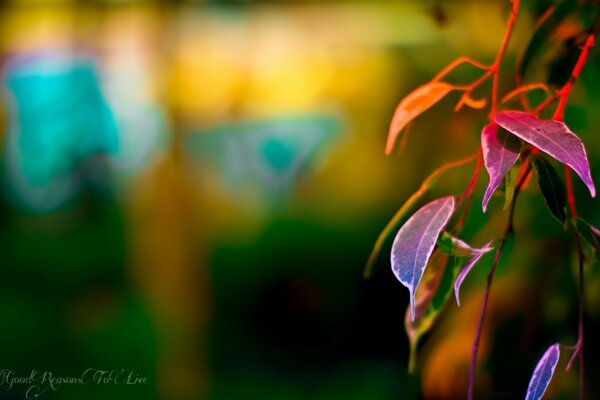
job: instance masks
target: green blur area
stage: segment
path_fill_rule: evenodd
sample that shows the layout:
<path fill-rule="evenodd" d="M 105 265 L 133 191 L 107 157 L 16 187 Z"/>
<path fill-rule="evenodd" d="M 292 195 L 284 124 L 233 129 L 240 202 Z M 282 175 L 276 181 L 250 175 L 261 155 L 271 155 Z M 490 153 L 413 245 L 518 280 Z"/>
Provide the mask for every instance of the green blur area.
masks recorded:
<path fill-rule="evenodd" d="M 505 1 L 429 1 L 314 1 L 139 2 L 7 2 L 0 7 L 0 45 L 2 61 L 0 228 L 0 399 L 22 399 L 40 389 L 40 399 L 377 399 L 464 398 L 470 350 L 485 280 L 494 253 L 484 256 L 462 285 L 460 309 L 451 298 L 419 348 L 416 374 L 408 374 L 409 347 L 404 325 L 409 293 L 392 274 L 388 255 L 394 237 L 388 237 L 368 279 L 362 279 L 364 265 L 380 232 L 401 205 L 440 164 L 469 156 L 477 150 L 489 108 L 452 110 L 461 95 L 455 90 L 411 124 L 391 155 L 384 156 L 389 121 L 399 101 L 461 54 L 491 64 L 500 44 L 510 7 Z M 549 214 L 534 177 L 517 199 L 515 235 L 509 239 L 496 273 L 478 367 L 477 392 L 484 398 L 522 398 L 537 360 L 551 343 L 575 344 L 577 332 L 577 255 L 573 237 Z M 600 176 L 600 79 L 600 55 L 594 50 L 570 97 L 564 120 L 585 142 L 593 177 Z M 482 169 L 464 227 L 458 236 L 475 247 L 500 237 L 506 223 L 503 187 L 492 197 L 486 215 L 479 206 L 489 177 Z M 586 366 L 588 394 L 600 396 L 600 349 L 593 339 L 600 333 L 600 276 L 597 263 L 586 247 Z M 513 74 L 538 18 L 552 1 L 525 0 L 500 76 L 501 96 L 515 87 Z M 571 47 L 549 51 L 542 42 L 526 79 L 563 83 L 574 61 Z M 436 198 L 462 192 L 471 178 L 474 163 L 447 172 L 413 210 Z M 563 372 L 569 353 L 566 349 L 548 394 L 552 398 L 573 398 L 577 392 L 577 368 Z M 600 227 L 600 207 L 573 174 L 579 216 Z M 67 380 L 50 388 L 45 381 L 7 383 L 10 376 L 29 377 L 33 370 Z M 483 72 L 465 65 L 447 77 L 460 85 L 474 81 Z M 92 368 L 115 378 L 76 381 Z M 562 31 L 567 36 L 596 11 L 586 13 Z M 489 98 L 489 81 L 474 93 L 475 98 Z M 532 104 L 544 100 L 540 91 L 528 96 Z M 562 179 L 563 168 L 551 161 Z M 514 99 L 505 107 L 521 107 Z"/>

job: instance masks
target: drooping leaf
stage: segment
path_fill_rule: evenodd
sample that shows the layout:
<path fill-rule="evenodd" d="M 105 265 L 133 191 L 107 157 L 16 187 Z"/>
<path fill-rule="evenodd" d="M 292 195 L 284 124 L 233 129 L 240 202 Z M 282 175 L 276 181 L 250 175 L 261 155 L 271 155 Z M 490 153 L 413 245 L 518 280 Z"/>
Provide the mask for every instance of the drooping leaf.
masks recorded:
<path fill-rule="evenodd" d="M 515 189 L 518 177 L 519 171 L 518 167 L 514 167 L 509 170 L 505 177 L 505 185 L 504 187 L 505 199 L 503 207 L 504 210 L 508 209 L 514 198 Z"/>
<path fill-rule="evenodd" d="M 405 126 L 416 117 L 423 112 L 439 101 L 453 89 L 453 86 L 444 82 L 434 81 L 419 87 L 409 94 L 400 102 L 395 111 L 390 125 L 386 147 L 386 154 L 390 154 L 392 150 L 397 137 Z"/>
<path fill-rule="evenodd" d="M 365 266 L 363 277 L 370 278 L 372 268 L 381 250 L 386 239 L 420 198 L 430 189 L 436 184 L 441 175 L 445 172 L 453 168 L 467 164 L 476 159 L 475 154 L 466 158 L 455 161 L 448 162 L 435 169 L 422 183 L 417 192 L 413 193 L 400 208 L 388 223 L 378 237 Z"/>
<path fill-rule="evenodd" d="M 549 162 L 545 158 L 533 155 L 531 161 L 538 177 L 538 183 L 546 204 L 554 217 L 562 224 L 566 224 L 566 208 L 567 204 L 566 197 L 566 191 L 563 183 L 558 174 Z"/>
<path fill-rule="evenodd" d="M 461 239 L 455 237 L 448 232 L 444 231 L 440 236 L 437 243 L 440 250 L 447 254 L 456 256 L 461 257 L 468 257 L 480 252 L 485 248 L 474 248 L 469 245 Z"/>
<path fill-rule="evenodd" d="M 592 225 L 586 221 L 579 217 L 574 223 L 577 230 L 583 238 L 590 246 L 592 250 L 594 257 L 598 257 L 600 253 L 600 231 Z"/>
<path fill-rule="evenodd" d="M 559 344 L 557 343 L 548 348 L 538 363 L 530 380 L 526 396 L 526 400 L 538 400 L 542 398 L 548 386 L 553 375 L 560 356 L 560 351 Z"/>
<path fill-rule="evenodd" d="M 396 236 L 392 247 L 391 258 L 392 270 L 399 281 L 408 288 L 410 295 L 411 318 L 414 320 L 415 301 L 414 296 L 426 266 L 441 232 L 445 227 L 454 211 L 455 201 L 453 196 L 448 196 L 429 203 L 421 208 L 401 227 Z"/>
<path fill-rule="evenodd" d="M 554 36 L 552 34 L 566 17 L 571 13 L 577 4 L 577 2 L 568 0 L 565 0 L 560 2 L 542 22 L 537 26 L 523 54 L 518 63 L 518 69 L 520 77 L 524 77 L 532 61 L 539 58 L 540 53 L 544 47 L 549 45 L 551 40 Z"/>
<path fill-rule="evenodd" d="M 448 274 L 456 276 L 457 270 L 455 264 L 456 258 L 451 258 L 446 254 L 437 249 L 433 253 L 424 272 L 422 280 L 415 294 L 415 317 L 412 321 L 410 306 L 407 308 L 405 318 L 405 327 L 409 342 L 410 353 L 409 364 L 409 373 L 414 372 L 416 358 L 416 354 L 421 337 L 431 329 L 441 308 L 439 297 L 449 291 L 447 287 L 452 285 L 447 283 L 448 278 Z"/>
<path fill-rule="evenodd" d="M 482 205 L 483 211 L 486 211 L 488 202 L 496 188 L 501 184 L 504 177 L 517 160 L 519 156 L 521 144 L 519 140 L 505 130 L 501 128 L 495 123 L 491 123 L 483 128 L 481 136 L 481 141 L 483 152 L 484 164 L 490 178 L 489 183 L 484 195 Z"/>
<path fill-rule="evenodd" d="M 442 232 L 444 233 L 439 237 L 438 242 L 439 249 L 447 254 L 459 257 L 471 257 L 467 263 L 456 277 L 454 288 L 457 303 L 460 307 L 459 294 L 459 290 L 462 283 L 466 276 L 481 257 L 486 253 L 492 250 L 491 241 L 487 243 L 481 248 L 473 248 L 465 242 L 453 236 L 446 232 Z"/>
<path fill-rule="evenodd" d="M 481 248 L 477 249 L 473 249 L 472 257 L 459 273 L 455 281 L 454 286 L 454 290 L 456 301 L 458 306 L 460 306 L 459 294 L 460 288 L 464 280 L 468 274 L 474 266 L 484 254 L 492 250 L 491 244 L 492 242 L 490 241 Z"/>
<path fill-rule="evenodd" d="M 416 294 L 416 316 L 414 321 L 411 320 L 410 311 L 410 307 L 407 308 L 405 319 L 405 328 L 409 341 L 410 352 L 409 359 L 409 372 L 412 373 L 415 369 L 418 346 L 421 338 L 432 329 L 451 297 L 452 289 L 452 285 L 457 276 L 461 266 L 461 262 L 465 258 L 453 257 L 449 257 L 448 255 L 436 250 L 431 258 L 424 275 L 423 281 Z"/>
<path fill-rule="evenodd" d="M 541 120 L 529 113 L 518 111 L 506 111 L 497 113 L 493 119 L 501 126 L 523 140 L 533 145 L 562 163 L 567 165 L 574 170 L 588 188 L 592 197 L 595 197 L 595 187 L 592 178 L 585 148 L 581 140 L 561 121 L 549 120 Z"/>
<path fill-rule="evenodd" d="M 444 231 L 438 239 L 437 244 L 441 251 L 445 253 L 450 255 L 461 256 L 469 256 L 471 248 L 463 241 L 459 239 Z"/>
<path fill-rule="evenodd" d="M 434 252 L 426 269 L 421 283 L 416 293 L 416 316 L 414 321 L 411 320 L 410 311 L 410 307 L 407 308 L 405 319 L 405 328 L 409 341 L 410 348 L 409 365 L 409 372 L 412 373 L 415 369 L 418 346 L 421 338 L 430 331 L 448 303 L 451 297 L 453 286 L 461 267 L 464 263 L 465 257 L 450 257 L 438 248 Z"/>

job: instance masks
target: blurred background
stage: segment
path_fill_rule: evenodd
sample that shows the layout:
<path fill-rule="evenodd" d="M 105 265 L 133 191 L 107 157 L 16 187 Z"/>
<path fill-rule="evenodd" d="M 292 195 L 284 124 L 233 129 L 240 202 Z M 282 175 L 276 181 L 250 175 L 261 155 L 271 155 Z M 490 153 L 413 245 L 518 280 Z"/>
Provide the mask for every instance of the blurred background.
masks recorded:
<path fill-rule="evenodd" d="M 32 368 L 59 376 L 79 376 L 88 368 L 135 371 L 147 384 L 64 385 L 44 392 L 42 399 L 399 399 L 464 397 L 471 345 L 490 257 L 486 256 L 465 282 L 461 309 L 451 303 L 419 350 L 416 375 L 407 374 L 408 344 L 403 323 L 409 295 L 390 272 L 388 240 L 369 280 L 362 279 L 363 268 L 379 232 L 421 181 L 441 163 L 465 157 L 477 149 L 487 110 L 452 110 L 460 95 L 454 93 L 412 124 L 408 137 L 391 156 L 383 156 L 388 124 L 399 100 L 458 56 L 466 55 L 487 63 L 495 58 L 510 8 L 508 1 L 176 1 L 24 1 L 4 1 L 0 6 L 1 95 L 0 112 L 0 367 L 28 377 Z M 535 184 L 530 184 L 517 207 L 516 240 L 509 242 L 495 281 L 481 349 L 478 389 L 484 398 L 522 398 L 538 357 L 553 342 L 574 344 L 577 332 L 576 257 L 571 237 L 550 216 Z M 600 178 L 600 54 L 594 51 L 567 109 L 567 122 L 586 142 L 594 176 Z M 586 358 L 590 393 L 600 396 L 598 345 L 592 339 L 600 333 L 600 278 L 595 263 L 587 264 Z M 462 238 L 477 246 L 501 235 L 506 219 L 500 198 L 491 200 L 491 212 L 484 216 L 478 207 L 488 177 L 482 173 Z M 538 18 L 553 1 L 526 0 L 505 63 L 503 94 L 514 87 L 515 63 Z M 462 192 L 471 175 L 472 164 L 447 175 L 427 198 Z M 577 388 L 577 371 L 559 372 L 550 389 L 551 396 L 571 399 Z M 599 204 L 576 182 L 579 213 L 591 223 L 600 224 Z M 28 385 L 0 386 L 0 399 L 23 399 Z M 481 72 L 467 66 L 452 75 L 455 82 L 471 82 Z M 531 81 L 553 72 L 542 62 L 532 74 Z M 480 96 L 488 96 L 489 86 L 483 85 Z"/>

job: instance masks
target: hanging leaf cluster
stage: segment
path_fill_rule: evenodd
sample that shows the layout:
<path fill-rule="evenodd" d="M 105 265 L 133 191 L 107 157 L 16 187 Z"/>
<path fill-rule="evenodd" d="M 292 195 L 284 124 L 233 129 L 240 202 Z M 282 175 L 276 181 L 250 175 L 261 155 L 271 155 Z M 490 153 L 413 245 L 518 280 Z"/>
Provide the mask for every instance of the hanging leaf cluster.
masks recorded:
<path fill-rule="evenodd" d="M 496 250 L 489 273 L 480 323 L 473 348 L 473 360 L 476 360 L 478 341 L 492 278 L 506 239 L 513 232 L 513 219 L 518 193 L 525 189 L 532 173 L 537 176 L 538 190 L 552 216 L 567 230 L 571 228 L 577 237 L 589 245 L 589 252 L 596 258 L 600 252 L 600 230 L 577 216 L 571 172 L 576 175 L 592 197 L 597 195 L 584 142 L 564 121 L 563 115 L 570 92 L 584 66 L 600 26 L 600 7 L 587 7 L 573 1 L 564 1 L 542 13 L 529 43 L 518 59 L 516 81 L 522 83 L 507 93 L 499 106 L 497 99 L 500 68 L 519 10 L 519 0 L 513 0 L 511 13 L 502 45 L 494 62 L 488 66 L 463 56 L 451 63 L 429 82 L 415 89 L 400 102 L 392 116 L 385 151 L 389 155 L 406 126 L 453 91 L 462 93 L 454 109 L 459 110 L 465 105 L 479 110 L 490 104 L 489 123 L 480 130 L 481 144 L 474 155 L 450 165 L 440 167 L 403 206 L 381 235 L 369 259 L 367 275 L 388 234 L 398 228 L 392 245 L 390 258 L 393 274 L 408 291 L 409 299 L 406 321 L 406 328 L 410 345 L 410 371 L 414 370 L 419 341 L 433 326 L 440 313 L 449 303 L 453 291 L 457 306 L 460 306 L 460 289 L 466 278 L 487 253 Z M 482 165 L 487 173 L 488 179 L 481 206 L 484 213 L 495 212 L 494 193 L 503 187 L 505 209 L 509 209 L 509 218 L 504 236 L 490 239 L 480 247 L 474 247 L 459 238 Z M 451 167 L 464 164 L 476 160 L 474 174 L 463 193 L 452 193 L 424 204 L 409 216 L 409 212 L 432 186 L 433 177 Z M 526 399 L 541 399 L 548 387 L 560 357 L 560 347 L 558 343 L 549 347 L 535 367 L 526 392 Z M 447 74 L 464 63 L 482 70 L 482 75 L 469 85 L 457 85 L 447 82 Z M 474 99 L 471 92 L 488 79 L 492 80 L 490 99 Z M 528 82 L 535 73 L 540 58 L 546 60 L 546 82 Z M 542 90 L 547 97 L 533 105 L 528 94 L 535 90 Z M 583 352 L 582 332 L 572 358 Z M 468 394 L 471 399 L 474 365 L 471 366 Z M 500 108 L 520 97 L 520 106 Z M 539 117 L 555 104 L 554 113 L 547 117 Z M 547 61 L 549 52 L 558 46 L 560 51 Z M 556 166 L 562 166 L 562 173 L 556 170 Z M 585 12 L 587 18 L 578 17 Z"/>

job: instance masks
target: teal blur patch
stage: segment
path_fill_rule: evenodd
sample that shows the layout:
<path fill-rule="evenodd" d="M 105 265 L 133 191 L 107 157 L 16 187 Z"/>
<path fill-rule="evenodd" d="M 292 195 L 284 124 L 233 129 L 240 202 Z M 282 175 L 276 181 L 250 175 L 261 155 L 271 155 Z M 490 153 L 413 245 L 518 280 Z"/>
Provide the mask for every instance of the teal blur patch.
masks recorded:
<path fill-rule="evenodd" d="M 240 193 L 249 186 L 263 194 L 264 198 L 273 199 L 292 190 L 300 178 L 309 173 L 315 164 L 315 160 L 325 152 L 339 135 L 342 128 L 342 121 L 338 115 L 310 115 L 306 116 L 278 117 L 254 122 L 248 122 L 219 126 L 209 131 L 188 134 L 184 136 L 184 151 L 191 159 L 208 165 L 209 168 L 217 169 L 222 182 L 232 193 Z"/>
<path fill-rule="evenodd" d="M 37 211 L 45 212 L 60 206 L 75 196 L 86 178 L 80 167 L 95 155 L 115 153 L 118 148 L 118 135 L 115 120 L 101 93 L 99 80 L 91 60 L 66 53 L 50 53 L 18 55 L 9 62 L 4 72 L 4 86 L 8 123 L 4 160 L 5 186 L 11 200 L 24 207 Z M 102 168 L 92 163 L 85 167 L 92 170 Z"/>

